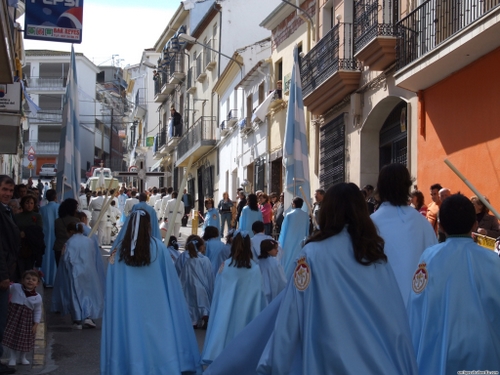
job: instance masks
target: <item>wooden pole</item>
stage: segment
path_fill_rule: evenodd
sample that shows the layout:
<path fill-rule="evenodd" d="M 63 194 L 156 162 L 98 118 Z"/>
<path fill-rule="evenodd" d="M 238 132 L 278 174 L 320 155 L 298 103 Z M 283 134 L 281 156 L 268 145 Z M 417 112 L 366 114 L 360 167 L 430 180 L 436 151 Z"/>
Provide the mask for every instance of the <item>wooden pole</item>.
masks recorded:
<path fill-rule="evenodd" d="M 497 220 L 500 220 L 500 215 L 478 190 L 474 187 L 456 167 L 447 159 L 445 159 L 444 162 L 466 185 L 470 188 L 483 204 L 484 205 L 496 216 Z"/>
<path fill-rule="evenodd" d="M 173 222 L 169 222 L 168 225 L 167 233 L 165 239 L 166 244 L 168 245 L 169 240 L 174 228 L 174 225 L 177 214 L 178 209 L 180 205 L 181 198 L 179 193 L 178 192 L 178 197 L 176 198 L 176 202 L 174 207 L 174 211 L 171 220 Z M 186 184 L 188 173 L 189 175 L 192 164 L 193 158 L 193 157 L 192 155 L 189 159 L 187 167 L 180 185 L 179 187 L 179 191 L 183 190 Z"/>

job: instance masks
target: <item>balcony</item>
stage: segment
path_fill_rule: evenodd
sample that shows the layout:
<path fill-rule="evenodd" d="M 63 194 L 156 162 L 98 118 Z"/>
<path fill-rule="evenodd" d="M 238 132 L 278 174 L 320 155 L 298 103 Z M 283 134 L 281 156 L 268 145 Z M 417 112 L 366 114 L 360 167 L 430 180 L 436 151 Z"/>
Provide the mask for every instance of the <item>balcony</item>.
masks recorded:
<path fill-rule="evenodd" d="M 211 71 L 215 68 L 217 60 L 218 54 L 214 51 L 213 51 L 208 48 L 204 47 L 203 52 L 203 65 L 205 68 L 205 70 Z M 208 46 L 214 49 L 217 49 L 215 45 L 217 40 L 213 39 L 207 43 L 207 47 Z"/>
<path fill-rule="evenodd" d="M 50 78 L 36 77 L 26 78 L 27 87 L 28 91 L 57 91 L 64 92 L 66 85 L 66 78 Z"/>
<path fill-rule="evenodd" d="M 31 115 L 28 117 L 31 124 L 48 125 L 55 125 L 53 124 L 62 125 L 62 109 L 56 110 L 52 110 L 40 109 L 42 110 L 37 112 L 36 116 Z"/>
<path fill-rule="evenodd" d="M 207 76 L 207 75 L 204 68 L 203 62 L 204 58 L 203 59 L 203 54 L 200 54 L 196 57 L 195 62 L 195 73 L 196 81 L 202 83 L 204 82 Z"/>
<path fill-rule="evenodd" d="M 135 118 L 142 118 L 146 115 L 147 111 L 147 90 L 146 88 L 142 88 L 137 91 L 137 92 L 135 96 L 134 105 L 134 109 L 132 113 L 132 117 Z"/>
<path fill-rule="evenodd" d="M 237 109 L 232 109 L 228 112 L 227 119 L 226 118 L 227 122 L 226 124 L 228 129 L 232 127 L 238 122 L 239 116 L 239 110 Z"/>
<path fill-rule="evenodd" d="M 24 148 L 26 155 L 31 146 L 35 151 L 37 156 L 40 156 L 51 155 L 51 156 L 59 154 L 60 142 L 25 142 L 24 144 Z"/>
<path fill-rule="evenodd" d="M 155 80 L 155 102 L 160 103 L 166 100 L 178 84 L 179 84 L 185 79 L 186 75 L 184 68 L 184 55 L 180 53 L 177 53 L 161 65 L 163 70 L 160 70 Z"/>
<path fill-rule="evenodd" d="M 414 91 L 422 90 L 435 84 L 455 72 L 470 64 L 475 60 L 494 50 L 500 46 L 500 0 L 473 0 L 451 1 L 429 0 L 424 2 L 406 17 L 397 24 L 399 38 L 397 47 L 396 84 L 401 87 Z"/>
<path fill-rule="evenodd" d="M 310 112 L 316 115 L 320 115 L 336 104 L 344 97 L 358 88 L 361 74 L 359 62 L 353 57 L 353 45 L 352 24 L 348 23 L 339 23 L 332 28 L 310 51 L 301 61 L 301 76 L 304 100 L 304 104 Z"/>
<path fill-rule="evenodd" d="M 187 167 L 189 158 L 193 155 L 193 162 L 195 162 L 214 147 L 217 143 L 215 117 L 203 116 L 197 120 L 180 141 L 177 146 L 177 158 L 176 167 Z"/>
<path fill-rule="evenodd" d="M 187 93 L 193 95 L 195 92 L 196 94 L 196 88 L 197 90 L 196 84 L 194 81 L 193 75 L 194 67 L 190 67 L 188 71 L 186 83 L 186 91 Z"/>
<path fill-rule="evenodd" d="M 396 46 L 397 42 L 396 31 L 396 25 L 399 13 L 397 0 L 356 0 L 355 5 L 354 41 L 355 57 L 372 70 L 383 70 L 396 61 Z"/>
<path fill-rule="evenodd" d="M 156 152 L 154 156 L 156 158 L 160 158 L 171 153 L 175 148 L 181 139 L 181 137 L 172 137 L 170 136 L 168 127 L 164 127 L 161 131 L 157 136 L 157 143 Z"/>

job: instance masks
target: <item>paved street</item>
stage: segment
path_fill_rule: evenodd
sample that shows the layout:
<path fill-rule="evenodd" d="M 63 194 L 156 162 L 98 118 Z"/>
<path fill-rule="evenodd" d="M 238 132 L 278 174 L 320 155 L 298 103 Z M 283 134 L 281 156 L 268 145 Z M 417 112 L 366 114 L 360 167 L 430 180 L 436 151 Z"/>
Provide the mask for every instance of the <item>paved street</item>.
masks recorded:
<path fill-rule="evenodd" d="M 45 340 L 37 338 L 37 347 L 34 362 L 32 352 L 28 357 L 33 364 L 25 366 L 18 365 L 16 374 L 26 375 L 31 374 L 74 375 L 99 375 L 99 358 L 100 352 L 101 320 L 96 320 L 97 328 L 93 329 L 73 330 L 71 326 L 71 319 L 69 315 L 63 317 L 59 314 L 50 312 L 52 288 L 45 289 L 41 288 L 43 294 L 45 314 L 45 325 L 41 324 L 46 331 Z M 206 333 L 206 330 L 195 330 L 196 337 L 201 351 Z M 182 235 L 180 241 L 182 247 L 187 236 L 191 234 L 191 227 L 181 228 Z M 103 248 L 103 256 L 106 266 L 110 246 Z M 6 352 L 2 358 L 3 362 L 7 361 L 8 354 Z M 44 337 L 39 332 L 38 338 Z"/>

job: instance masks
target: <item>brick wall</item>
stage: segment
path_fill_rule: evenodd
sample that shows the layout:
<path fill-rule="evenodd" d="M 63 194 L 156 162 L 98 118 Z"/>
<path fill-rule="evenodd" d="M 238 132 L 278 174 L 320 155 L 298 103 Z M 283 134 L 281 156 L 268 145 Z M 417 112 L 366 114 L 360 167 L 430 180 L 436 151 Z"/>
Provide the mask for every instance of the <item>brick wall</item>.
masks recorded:
<path fill-rule="evenodd" d="M 297 15 L 297 11 L 293 11 L 290 15 L 285 18 L 272 32 L 272 50 L 274 51 L 298 29 L 305 21 Z M 314 20 L 315 18 L 316 0 L 306 0 L 300 7 L 306 11 Z"/>

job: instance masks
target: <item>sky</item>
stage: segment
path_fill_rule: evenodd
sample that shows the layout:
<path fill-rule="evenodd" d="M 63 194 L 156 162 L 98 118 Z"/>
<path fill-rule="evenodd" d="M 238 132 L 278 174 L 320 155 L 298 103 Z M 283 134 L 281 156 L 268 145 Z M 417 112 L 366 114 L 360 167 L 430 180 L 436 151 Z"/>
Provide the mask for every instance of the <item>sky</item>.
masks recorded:
<path fill-rule="evenodd" d="M 115 57 L 115 65 L 119 64 L 122 67 L 139 63 L 144 49 L 152 48 L 164 30 L 167 24 L 180 4 L 180 0 L 84 0 L 82 43 L 74 45 L 75 52 L 80 52 L 97 65 L 113 65 L 112 55 L 120 55 Z M 25 49 L 47 49 L 59 51 L 70 51 L 71 43 L 39 41 L 24 39 Z M 24 17 L 18 20 L 24 27 Z"/>

